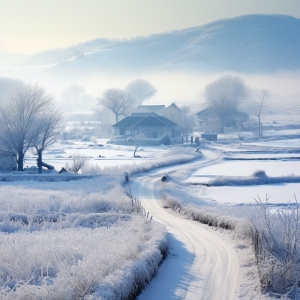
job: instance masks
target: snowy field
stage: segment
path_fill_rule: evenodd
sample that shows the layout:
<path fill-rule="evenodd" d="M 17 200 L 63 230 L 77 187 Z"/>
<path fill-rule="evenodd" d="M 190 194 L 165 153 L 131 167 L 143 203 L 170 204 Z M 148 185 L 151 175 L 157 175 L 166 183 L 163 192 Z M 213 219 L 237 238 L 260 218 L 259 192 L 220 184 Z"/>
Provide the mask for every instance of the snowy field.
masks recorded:
<path fill-rule="evenodd" d="M 67 182 L 44 182 L 28 181 L 0 182 L 0 218 L 1 252 L 0 277 L 0 296 L 4 299 L 14 299 L 31 295 L 38 297 L 70 299 L 90 294 L 90 299 L 120 299 L 137 293 L 154 275 L 167 247 L 166 228 L 148 218 L 139 203 L 131 198 L 129 190 L 123 186 L 125 182 L 124 171 L 128 171 L 130 175 L 146 172 L 174 164 L 170 176 L 175 183 L 170 182 L 170 194 L 184 201 L 185 205 L 193 205 L 197 207 L 246 207 L 260 197 L 264 202 L 265 196 L 270 197 L 268 203 L 273 209 L 286 207 L 291 203 L 295 203 L 295 196 L 300 200 L 300 183 L 276 183 L 276 184 L 208 186 L 202 184 L 219 177 L 244 179 L 252 176 L 255 171 L 262 170 L 270 177 L 285 177 L 300 176 L 300 166 L 299 139 L 277 139 L 236 143 L 236 138 L 232 142 L 208 143 L 209 150 L 203 150 L 203 158 L 195 152 L 195 148 L 187 147 L 170 148 L 165 146 L 139 147 L 136 154 L 141 158 L 134 158 L 134 147 L 107 144 L 105 140 L 99 140 L 95 143 L 75 141 L 67 144 L 59 143 L 43 153 L 43 160 L 54 166 L 58 172 L 75 154 L 87 157 L 89 165 L 97 165 L 100 174 L 93 178 Z M 27 153 L 25 165 L 29 167 L 37 164 L 32 153 Z M 194 163 L 185 167 L 175 164 L 193 161 L 196 157 L 201 164 L 198 169 Z M 136 276 L 142 279 L 136 284 Z M 247 291 L 251 289 L 248 283 Z"/>
<path fill-rule="evenodd" d="M 160 153 L 163 153 L 170 148 L 164 146 L 152 147 L 141 147 L 137 149 L 136 155 L 140 155 L 140 158 L 134 158 L 134 154 L 135 146 L 124 146 L 107 144 L 108 139 L 98 139 L 96 145 L 91 142 L 72 141 L 66 144 L 62 143 L 58 143 L 54 145 L 49 149 L 44 151 L 42 160 L 53 166 L 59 171 L 63 167 L 65 167 L 66 163 L 71 161 L 74 155 L 85 156 L 88 160 L 88 164 L 96 165 L 102 168 L 111 166 L 115 166 L 135 164 L 145 163 L 146 161 L 151 159 Z M 29 152 L 26 156 L 25 166 L 36 166 L 36 156 Z"/>
<path fill-rule="evenodd" d="M 236 205 L 255 203 L 255 198 L 259 197 L 265 200 L 266 194 L 269 198 L 269 205 L 278 205 L 280 206 L 295 202 L 295 194 L 300 200 L 300 183 L 281 183 L 244 186 L 242 180 L 245 177 L 251 177 L 256 170 L 263 170 L 270 177 L 291 177 L 300 175 L 300 156 L 299 152 L 300 146 L 300 139 L 286 139 L 277 141 L 245 143 L 243 145 L 256 145 L 255 151 L 247 151 L 237 148 L 230 148 L 226 145 L 217 145 L 217 150 L 222 150 L 223 158 L 221 162 L 217 164 L 207 166 L 193 172 L 184 182 L 194 184 L 206 184 L 212 180 L 221 177 L 225 178 L 228 177 L 241 178 L 241 182 L 239 186 L 206 186 L 190 187 L 201 199 L 206 199 L 207 201 L 225 204 Z M 280 151 L 281 147 L 288 149 L 284 153 Z"/>
<path fill-rule="evenodd" d="M 174 148 L 168 151 L 166 147 L 151 147 L 144 152 L 151 158 L 146 164 L 130 164 L 122 168 L 123 164 L 116 168 L 113 164 L 104 168 L 110 175 L 99 174 L 91 178 L 66 182 L 58 180 L 60 175 L 53 182 L 29 180 L 30 174 L 24 175 L 24 181 L 0 182 L 0 254 L 0 299 L 88 299 L 131 299 L 151 280 L 168 249 L 165 228 L 152 220 L 144 211 L 139 202 L 131 197 L 130 190 L 123 185 L 126 181 L 123 173 L 124 169 L 132 173 L 143 172 L 163 166 L 192 161 L 200 155 L 194 149 Z M 126 157 L 125 162 L 132 154 L 132 147 L 122 148 L 108 145 L 104 154 L 113 158 L 119 154 Z M 80 149 L 85 156 L 91 150 L 81 144 L 70 151 Z M 60 144 L 56 149 L 51 149 L 52 153 L 62 152 Z"/>
<path fill-rule="evenodd" d="M 300 197 L 299 156 L 299 148 L 293 147 L 295 139 L 286 139 L 284 149 L 274 143 L 268 147 L 257 144 L 253 152 L 233 143 L 208 143 L 209 150 L 203 149 L 204 158 L 202 162 L 186 168 L 171 169 L 166 175 L 165 182 L 156 183 L 159 196 L 163 199 L 164 207 L 172 209 L 186 218 L 216 227 L 233 229 L 237 237 L 245 241 L 243 249 L 248 249 L 254 246 L 259 275 L 247 277 L 247 275 L 255 273 L 250 264 L 241 263 L 247 254 L 240 252 L 240 270 L 245 276 L 238 279 L 243 290 L 238 298 L 247 299 L 267 299 L 280 298 L 284 293 L 287 298 L 298 299 L 300 293 L 299 288 L 293 286 L 299 276 L 299 264 L 292 263 L 298 257 L 300 250 L 297 241 L 300 237 L 298 225 L 300 220 L 298 202 Z M 250 295 L 255 289 L 256 279 L 260 280 L 261 288 L 268 294 L 260 295 Z M 221 186 L 208 186 L 207 183 L 213 182 L 219 178 L 223 179 Z M 276 178 L 279 182 L 275 184 L 264 184 L 265 178 L 271 179 Z M 226 291 L 232 294 L 235 280 L 227 282 L 232 289 Z M 284 183 L 288 179 L 294 179 L 297 183 Z M 212 151 L 216 154 L 216 159 L 210 160 Z M 263 175 L 254 175 L 259 170 L 263 170 Z M 233 177 L 236 184 L 228 184 Z M 249 178 L 254 180 L 252 184 L 247 184 Z M 212 293 L 207 290 L 213 299 L 217 299 Z M 236 299 L 230 295 L 225 299 Z M 201 252 L 194 256 L 201 258 Z M 152 299 L 148 296 L 140 299 Z M 151 291 L 145 295 L 152 295 Z M 182 223 L 178 220 L 178 226 Z M 251 268 L 244 270 L 246 266 Z"/>

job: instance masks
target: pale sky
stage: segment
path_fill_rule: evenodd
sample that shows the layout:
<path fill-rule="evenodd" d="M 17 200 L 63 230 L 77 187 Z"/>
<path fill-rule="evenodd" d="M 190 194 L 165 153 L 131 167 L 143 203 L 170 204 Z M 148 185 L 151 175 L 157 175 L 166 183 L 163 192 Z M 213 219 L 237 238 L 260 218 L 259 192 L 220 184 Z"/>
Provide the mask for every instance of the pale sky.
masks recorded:
<path fill-rule="evenodd" d="M 127 38 L 158 33 L 202 25 L 216 20 L 249 14 L 283 14 L 300 18 L 300 0 L 0 0 L 0 51 L 29 54 L 49 49 L 65 47 L 78 43 L 98 38 Z"/>

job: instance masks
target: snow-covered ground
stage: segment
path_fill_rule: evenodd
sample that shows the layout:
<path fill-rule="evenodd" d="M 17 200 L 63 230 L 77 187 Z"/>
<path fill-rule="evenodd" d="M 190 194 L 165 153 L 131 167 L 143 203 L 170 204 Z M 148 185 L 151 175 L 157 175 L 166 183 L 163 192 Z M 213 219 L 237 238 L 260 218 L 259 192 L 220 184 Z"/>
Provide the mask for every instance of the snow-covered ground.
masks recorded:
<path fill-rule="evenodd" d="M 269 177 L 300 175 L 299 139 L 276 139 L 271 140 L 245 142 L 237 144 L 223 143 L 209 144 L 209 150 L 203 150 L 204 156 L 196 161 L 182 165 L 177 165 L 186 152 L 184 147 L 179 148 L 168 156 L 169 147 L 163 146 L 138 148 L 137 153 L 141 158 L 133 158 L 134 147 L 105 144 L 106 140 L 98 140 L 96 145 L 89 142 L 74 142 L 70 144 L 58 144 L 43 153 L 43 161 L 53 165 L 58 172 L 74 154 L 90 157 L 89 164 L 100 166 L 102 170 L 112 167 L 120 167 L 118 177 L 107 175 L 78 181 L 62 182 L 42 182 L 28 181 L 0 182 L 1 199 L 0 204 L 0 226 L 1 242 L 0 270 L 2 278 L 10 274 L 10 281 L 0 281 L 0 291 L 5 299 L 29 293 L 54 293 L 55 289 L 60 293 L 76 289 L 79 294 L 88 291 L 81 288 L 80 280 L 85 280 L 94 295 L 102 295 L 101 289 L 107 289 L 107 299 L 113 299 L 117 292 L 114 283 L 123 291 L 130 291 L 130 275 L 126 286 L 122 286 L 122 278 L 137 271 L 141 266 L 134 265 L 138 257 L 147 262 L 160 247 L 156 246 L 164 240 L 164 229 L 149 222 L 150 217 L 166 226 L 168 233 L 167 237 L 170 248 L 170 254 L 153 281 L 145 291 L 140 295 L 138 299 L 260 299 L 258 279 L 250 246 L 233 240 L 231 236 L 174 215 L 164 209 L 158 203 L 158 190 L 161 176 L 167 174 L 185 186 L 174 190 L 178 197 L 184 198 L 187 203 L 199 206 L 214 206 L 221 204 L 243 206 L 255 202 L 254 198 L 270 196 L 269 203 L 273 208 L 286 206 L 291 202 L 295 202 L 295 196 L 300 200 L 300 183 L 288 183 L 266 184 L 251 186 L 210 186 L 194 185 L 190 183 L 203 183 L 220 176 L 248 177 L 255 171 L 264 170 Z M 143 177 L 137 177 L 132 189 L 132 194 L 142 201 L 143 206 L 150 214 L 148 219 L 131 214 L 131 201 L 121 185 L 124 181 L 123 170 L 127 169 L 137 176 L 142 172 L 147 172 L 154 168 L 167 166 L 173 163 L 177 164 L 149 173 L 143 173 Z M 122 246 L 115 257 L 100 256 L 89 252 L 89 248 L 100 248 L 111 235 L 116 235 L 115 243 Z M 104 277 L 98 276 L 95 268 L 92 274 L 98 278 L 96 283 L 89 277 L 80 278 L 80 272 L 88 274 L 94 259 L 107 266 Z M 62 246 L 67 245 L 73 251 L 69 262 L 63 267 L 58 267 L 68 257 Z M 35 157 L 29 152 L 25 164 L 29 166 L 36 165 Z M 20 266 L 15 265 L 13 274 L 12 264 L 22 250 L 23 258 L 17 260 Z M 116 261 L 126 260 L 129 254 L 128 266 L 120 264 L 115 270 Z M 135 235 L 135 226 L 141 227 L 136 239 L 127 239 L 127 236 Z M 47 240 L 54 241 L 42 251 L 38 245 L 47 244 Z M 42 260 L 33 260 L 37 252 L 41 254 Z M 79 282 L 67 286 L 65 281 L 72 282 L 74 278 Z M 136 248 L 127 250 L 127 241 Z M 101 243 L 96 245 L 93 236 Z M 64 234 L 74 237 L 68 240 Z M 53 222 L 53 218 L 64 222 Z M 81 240 L 86 247 L 80 247 Z M 193 160 L 192 156 L 183 161 Z M 154 255 L 156 260 L 154 264 L 160 260 Z M 155 238 L 155 231 L 160 232 Z M 144 245 L 149 240 L 149 247 Z M 73 279 L 70 274 L 77 274 Z M 248 265 L 248 269 L 240 266 Z M 109 273 L 112 277 L 106 278 Z"/>
<path fill-rule="evenodd" d="M 253 254 L 246 245 L 235 244 L 228 235 L 221 235 L 208 227 L 173 214 L 165 210 L 160 202 L 157 190 L 161 177 L 166 170 L 160 171 L 153 171 L 149 176 L 137 178 L 132 187 L 133 195 L 142 200 L 142 204 L 149 213 L 154 216 L 154 220 L 164 224 L 167 228 L 169 234 L 168 238 L 170 247 L 170 254 L 159 270 L 158 274 L 149 287 L 145 289 L 138 299 L 142 300 L 159 299 L 253 299 L 264 298 L 260 295 L 257 272 L 255 267 Z M 172 172 L 178 168 L 170 167 L 167 171 Z M 200 166 L 207 161 L 194 163 Z M 189 169 L 193 166 L 189 164 Z M 240 267 L 244 264 L 244 268 Z"/>
<path fill-rule="evenodd" d="M 71 161 L 74 155 L 84 156 L 88 158 L 88 163 L 92 165 L 96 165 L 102 168 L 109 166 L 114 166 L 136 164 L 140 164 L 152 159 L 160 153 L 166 152 L 169 148 L 164 146 L 150 147 L 139 147 L 135 153 L 141 157 L 139 158 L 134 158 L 134 154 L 135 146 L 124 146 L 107 144 L 108 139 L 98 139 L 96 144 L 89 142 L 74 141 L 66 144 L 62 143 L 58 143 L 49 149 L 44 151 L 42 160 L 53 166 L 59 171 L 63 167 L 65 167 L 66 163 Z M 36 166 L 36 156 L 29 152 L 25 158 L 25 166 Z"/>
<path fill-rule="evenodd" d="M 272 142 L 265 142 L 263 146 L 269 146 L 271 150 L 260 149 L 261 142 L 251 143 L 247 143 L 247 145 L 253 145 L 257 146 L 253 152 L 247 151 L 240 149 L 229 148 L 225 145 L 218 145 L 217 150 L 223 150 L 223 160 L 217 164 L 204 167 L 191 173 L 185 182 L 195 184 L 207 183 L 216 177 L 220 177 L 232 176 L 237 177 L 252 176 L 255 171 L 263 169 L 268 177 L 293 176 L 300 176 L 300 156 L 299 152 L 294 153 L 271 151 L 276 147 L 281 147 L 281 140 Z M 205 186 L 191 187 L 192 193 L 197 194 L 200 198 L 219 203 L 234 204 L 240 205 L 243 204 L 255 203 L 254 198 L 259 197 L 265 199 L 266 195 L 270 198 L 269 203 L 273 205 L 285 205 L 295 202 L 295 194 L 300 200 L 300 183 L 283 183 L 243 186 L 242 179 L 241 180 L 240 186 Z M 297 139 L 298 147 L 296 147 L 295 139 L 284 140 L 284 147 L 291 149 L 291 152 L 300 149 L 300 144 Z"/>

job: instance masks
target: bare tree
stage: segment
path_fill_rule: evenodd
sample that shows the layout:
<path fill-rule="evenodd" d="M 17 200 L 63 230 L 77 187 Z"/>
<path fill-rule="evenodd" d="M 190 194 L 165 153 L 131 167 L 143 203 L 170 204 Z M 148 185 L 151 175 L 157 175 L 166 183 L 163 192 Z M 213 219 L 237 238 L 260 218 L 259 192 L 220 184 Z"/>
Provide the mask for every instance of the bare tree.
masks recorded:
<path fill-rule="evenodd" d="M 271 96 L 269 91 L 264 89 L 261 89 L 259 94 L 257 96 L 258 100 L 257 103 L 257 107 L 255 115 L 258 119 L 258 137 L 261 137 L 262 133 L 261 126 L 261 116 L 263 111 L 264 105 L 265 107 L 266 102 L 270 97 Z"/>
<path fill-rule="evenodd" d="M 135 102 L 135 100 L 131 95 L 127 93 L 123 90 L 116 88 L 111 88 L 104 91 L 103 95 L 99 100 L 99 105 L 100 107 L 104 107 L 110 110 L 114 113 L 116 121 L 117 123 L 119 119 L 120 115 L 127 116 L 130 111 L 134 106 Z"/>
<path fill-rule="evenodd" d="M 11 96 L 6 104 L 1 106 L 0 115 L 1 128 L 0 133 L 0 140 L 2 145 L 5 149 L 13 154 L 17 155 L 17 159 L 18 171 L 23 171 L 24 156 L 27 151 L 32 145 L 36 133 L 35 129 L 36 129 L 35 123 L 36 117 L 47 110 L 53 104 L 53 96 L 40 87 L 36 84 L 21 84 Z"/>
<path fill-rule="evenodd" d="M 220 121 L 220 129 L 221 133 L 224 133 L 225 122 L 229 115 L 237 110 L 240 104 L 249 97 L 249 90 L 246 86 L 243 81 L 240 77 L 235 77 L 228 75 L 226 75 L 221 77 L 217 80 L 213 82 L 206 86 L 204 94 L 204 97 L 209 107 L 211 107 Z"/>
<path fill-rule="evenodd" d="M 89 159 L 85 156 L 80 155 L 80 154 L 78 151 L 76 155 L 74 152 L 73 157 L 73 158 L 70 164 L 68 161 L 65 166 L 66 169 L 76 174 L 78 174 L 81 169 L 87 164 L 88 160 Z"/>
<path fill-rule="evenodd" d="M 157 89 L 149 82 L 145 80 L 141 79 L 137 79 L 132 81 L 125 87 L 125 91 L 133 96 L 136 100 L 136 102 L 140 104 L 145 101 L 151 98 L 157 93 Z"/>
<path fill-rule="evenodd" d="M 38 173 L 42 173 L 42 154 L 45 149 L 55 143 L 63 127 L 63 123 L 62 123 L 64 115 L 60 110 L 52 106 L 43 114 L 39 114 L 35 119 L 33 131 L 34 131 L 34 135 L 32 143 L 32 146 L 35 148 L 36 152 L 35 154 L 38 155 L 37 163 L 38 167 Z"/>
<path fill-rule="evenodd" d="M 182 112 L 182 117 L 180 125 L 182 130 L 183 134 L 185 137 L 186 142 L 188 142 L 188 136 L 189 132 L 191 132 L 194 126 L 194 114 L 193 116 L 190 112 L 190 107 L 186 106 L 182 106 L 181 108 Z"/>

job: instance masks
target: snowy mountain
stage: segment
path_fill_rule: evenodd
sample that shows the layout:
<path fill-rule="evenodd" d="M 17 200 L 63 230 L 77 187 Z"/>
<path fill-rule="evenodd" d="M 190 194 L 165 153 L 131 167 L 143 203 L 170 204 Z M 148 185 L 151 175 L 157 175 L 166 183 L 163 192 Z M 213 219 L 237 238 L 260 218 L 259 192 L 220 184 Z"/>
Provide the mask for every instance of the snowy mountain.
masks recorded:
<path fill-rule="evenodd" d="M 184 70 L 217 71 L 231 70 L 242 72 L 273 72 L 284 69 L 293 70 L 300 69 L 300 19 L 283 15 L 248 15 L 229 19 L 220 20 L 203 26 L 176 31 L 125 40 L 115 40 L 99 39 L 79 44 L 68 48 L 52 50 L 36 54 L 28 59 L 25 64 L 30 65 L 53 64 L 47 71 L 64 73 L 77 72 L 91 74 L 103 71 L 130 70 Z"/>

